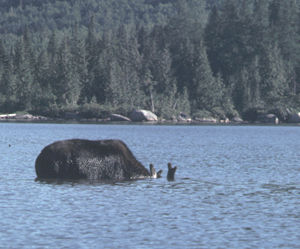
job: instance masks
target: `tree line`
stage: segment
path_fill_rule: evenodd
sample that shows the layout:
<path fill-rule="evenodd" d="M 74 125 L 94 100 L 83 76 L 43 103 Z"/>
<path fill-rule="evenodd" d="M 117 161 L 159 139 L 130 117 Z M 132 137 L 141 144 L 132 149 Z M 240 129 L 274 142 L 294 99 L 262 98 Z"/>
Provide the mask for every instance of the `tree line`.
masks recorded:
<path fill-rule="evenodd" d="M 161 117 L 169 119 L 183 112 L 194 117 L 214 116 L 220 118 L 242 116 L 246 118 L 251 111 L 275 112 L 282 118 L 287 110 L 299 109 L 300 105 L 300 5 L 298 0 L 242 0 L 208 1 L 185 0 L 175 1 L 139 1 L 145 5 L 132 12 L 149 11 L 147 24 L 133 15 L 129 21 L 111 21 L 108 26 L 99 26 L 101 16 L 92 13 L 95 6 L 106 3 L 106 14 L 119 6 L 108 6 L 114 2 L 90 0 L 91 6 L 84 6 L 90 11 L 87 24 L 71 19 L 60 28 L 36 30 L 25 23 L 21 33 L 3 33 L 0 40 L 0 112 L 26 111 L 49 116 L 59 116 L 68 111 L 75 111 L 86 117 L 103 117 L 112 111 L 127 115 L 132 109 L 142 108 L 151 110 Z M 31 1 L 19 0 L 9 11 L 29 11 L 30 7 L 37 8 L 34 4 L 25 6 Z M 53 1 L 53 4 L 72 4 L 84 12 L 81 1 Z M 152 13 L 149 8 L 153 11 L 158 9 L 167 11 Z M 122 4 L 128 5 L 130 1 L 122 0 Z M 48 6 L 52 1 L 44 1 Z M 0 29 L 6 30 L 3 24 Z"/>

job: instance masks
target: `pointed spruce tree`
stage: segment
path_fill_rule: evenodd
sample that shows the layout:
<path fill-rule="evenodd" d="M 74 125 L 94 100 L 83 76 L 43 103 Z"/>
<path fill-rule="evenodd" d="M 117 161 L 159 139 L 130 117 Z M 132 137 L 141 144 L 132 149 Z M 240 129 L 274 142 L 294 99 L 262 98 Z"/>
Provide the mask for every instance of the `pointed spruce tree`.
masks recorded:
<path fill-rule="evenodd" d="M 192 82 L 189 89 L 189 95 L 193 102 L 192 107 L 192 111 L 203 110 L 213 112 L 213 108 L 220 106 L 223 94 L 223 90 L 224 90 L 222 85 L 220 85 L 221 82 L 216 80 L 214 77 L 209 64 L 205 47 L 202 41 L 196 48 L 196 51 L 194 61 L 194 67 L 193 65 L 194 74 Z"/>

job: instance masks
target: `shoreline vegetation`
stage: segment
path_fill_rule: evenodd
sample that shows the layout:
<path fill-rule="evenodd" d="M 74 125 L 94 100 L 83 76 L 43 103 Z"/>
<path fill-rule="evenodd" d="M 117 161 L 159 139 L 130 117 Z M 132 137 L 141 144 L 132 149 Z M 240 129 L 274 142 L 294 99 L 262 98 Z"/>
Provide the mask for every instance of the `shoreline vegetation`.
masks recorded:
<path fill-rule="evenodd" d="M 0 4 L 0 113 L 4 113 L 3 120 L 85 120 L 115 120 L 119 122 L 120 114 L 125 117 L 126 122 L 141 122 L 129 116 L 134 109 L 149 110 L 157 115 L 155 122 L 188 123 L 300 123 L 300 35 L 300 1 L 290 0 L 252 0 L 246 1 L 228 0 L 48 0 L 2 0 Z"/>
<path fill-rule="evenodd" d="M 121 124 L 162 124 L 201 125 L 209 124 L 210 125 L 216 124 L 227 125 L 246 125 L 265 124 L 269 125 L 292 124 L 300 124 L 300 113 L 290 113 L 286 120 L 281 120 L 274 114 L 258 114 L 255 120 L 244 120 L 238 117 L 221 119 L 210 117 L 197 118 L 193 119 L 181 112 L 176 118 L 175 116 L 170 119 L 166 119 L 160 118 L 150 111 L 146 110 L 134 110 L 129 115 L 129 117 L 113 113 L 109 114 L 105 117 L 91 117 L 87 118 L 82 116 L 76 112 L 67 112 L 58 117 L 49 117 L 37 115 L 33 115 L 29 113 L 20 113 L 0 114 L 0 122 L 15 122 L 44 123 L 87 123 L 112 124 L 116 123 Z"/>

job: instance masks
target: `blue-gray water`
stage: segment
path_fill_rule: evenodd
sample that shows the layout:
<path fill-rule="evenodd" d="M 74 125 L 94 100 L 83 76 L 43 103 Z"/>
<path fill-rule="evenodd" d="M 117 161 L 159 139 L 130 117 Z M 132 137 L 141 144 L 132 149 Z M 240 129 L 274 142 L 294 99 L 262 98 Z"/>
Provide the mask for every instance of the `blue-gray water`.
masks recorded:
<path fill-rule="evenodd" d="M 0 248 L 163 248 L 300 248 L 300 127 L 262 126 L 195 126 L 101 125 L 25 124 L 0 123 Z M 43 147 L 54 141 L 68 138 L 81 138 L 94 139 L 117 138 L 125 141 L 138 159 L 146 166 L 151 162 L 158 168 L 164 169 L 163 178 L 142 180 L 115 184 L 82 184 L 76 183 L 50 184 L 35 181 L 34 161 Z M 168 161 L 178 166 L 175 182 L 168 182 L 165 177 Z"/>

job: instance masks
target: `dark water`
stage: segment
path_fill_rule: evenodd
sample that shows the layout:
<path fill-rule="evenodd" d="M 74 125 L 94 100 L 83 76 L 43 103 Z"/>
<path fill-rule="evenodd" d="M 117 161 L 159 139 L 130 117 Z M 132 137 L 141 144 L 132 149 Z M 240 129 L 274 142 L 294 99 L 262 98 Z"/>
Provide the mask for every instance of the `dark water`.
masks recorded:
<path fill-rule="evenodd" d="M 0 123 L 0 248 L 185 248 L 300 248 L 300 127 L 226 126 L 151 126 L 93 125 L 22 124 Z M 125 141 L 139 160 L 147 167 L 151 161 L 158 168 L 163 168 L 166 177 L 167 162 L 171 162 L 178 166 L 175 182 L 168 182 L 165 178 L 151 179 L 113 184 L 83 184 L 75 183 L 53 184 L 35 182 L 34 161 L 41 149 L 53 141 L 68 138 L 83 138 L 94 139 L 117 138 Z"/>

